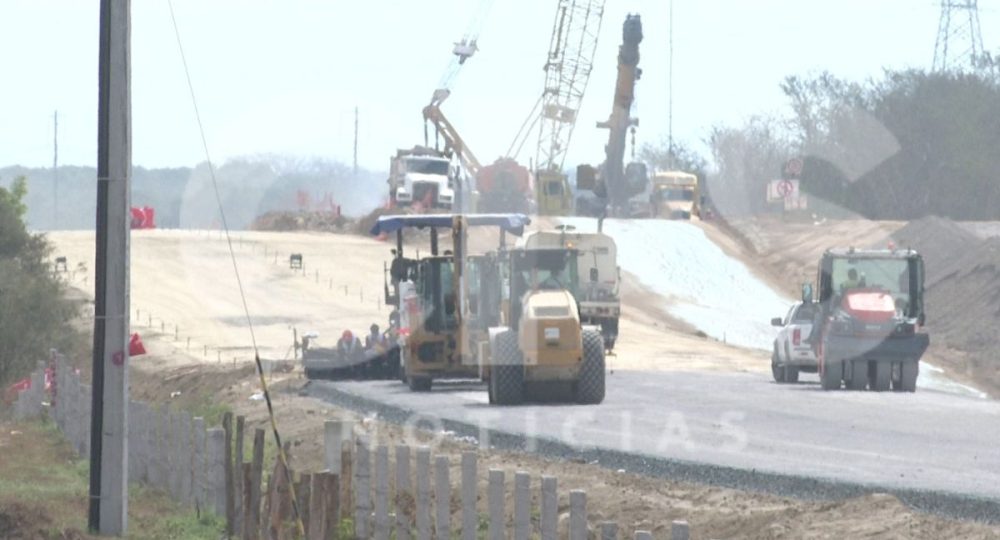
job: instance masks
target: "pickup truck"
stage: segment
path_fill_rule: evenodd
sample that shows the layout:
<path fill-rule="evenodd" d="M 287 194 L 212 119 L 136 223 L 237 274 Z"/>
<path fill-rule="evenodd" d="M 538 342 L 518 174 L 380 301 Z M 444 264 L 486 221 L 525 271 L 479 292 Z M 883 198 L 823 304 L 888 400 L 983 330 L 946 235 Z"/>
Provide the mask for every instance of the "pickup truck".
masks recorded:
<path fill-rule="evenodd" d="M 818 361 L 813 349 L 808 340 L 811 333 L 816 309 L 815 304 L 806 304 L 799 302 L 791 306 L 784 318 L 776 317 L 771 320 L 771 325 L 780 328 L 774 341 L 771 362 L 772 373 L 775 381 L 779 383 L 793 383 L 798 382 L 799 371 L 816 372 L 818 367 Z"/>

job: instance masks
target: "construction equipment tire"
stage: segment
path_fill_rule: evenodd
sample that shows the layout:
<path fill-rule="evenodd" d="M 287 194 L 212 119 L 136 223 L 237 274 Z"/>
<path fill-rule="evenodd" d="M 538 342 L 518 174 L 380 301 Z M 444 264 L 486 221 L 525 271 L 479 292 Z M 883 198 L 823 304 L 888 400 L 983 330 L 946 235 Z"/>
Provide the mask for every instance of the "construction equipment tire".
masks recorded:
<path fill-rule="evenodd" d="M 886 391 L 890 389 L 890 383 L 892 368 L 891 362 L 883 361 L 874 361 L 873 368 L 870 372 L 870 377 L 869 386 L 871 390 L 881 392 Z"/>
<path fill-rule="evenodd" d="M 576 387 L 576 402 L 582 404 L 600 404 L 604 399 L 606 390 L 605 355 L 603 338 L 600 333 L 591 331 L 584 331 L 582 336 L 583 346 L 583 359 Z"/>
<path fill-rule="evenodd" d="M 916 383 L 919 372 L 919 366 L 917 361 L 905 361 L 900 364 L 900 375 L 899 390 L 905 392 L 915 392 L 916 388 Z"/>
<path fill-rule="evenodd" d="M 418 392 L 430 392 L 432 385 L 432 378 L 430 377 L 412 376 L 407 378 L 408 385 L 411 391 Z"/>
<path fill-rule="evenodd" d="M 868 364 L 867 360 L 860 359 L 852 360 L 851 371 L 851 377 L 849 380 L 847 385 L 850 390 L 865 390 L 867 386 L 868 376 Z"/>
<path fill-rule="evenodd" d="M 497 350 L 496 361 L 490 368 L 490 380 L 494 403 L 500 405 L 516 405 L 522 403 L 524 399 L 524 373 L 523 358 L 519 347 L 517 335 L 513 332 L 508 331 L 496 337 Z"/>
<path fill-rule="evenodd" d="M 820 377 L 823 390 L 833 390 L 840 389 L 843 376 L 843 361 L 839 359 L 823 359 L 820 371 Z"/>

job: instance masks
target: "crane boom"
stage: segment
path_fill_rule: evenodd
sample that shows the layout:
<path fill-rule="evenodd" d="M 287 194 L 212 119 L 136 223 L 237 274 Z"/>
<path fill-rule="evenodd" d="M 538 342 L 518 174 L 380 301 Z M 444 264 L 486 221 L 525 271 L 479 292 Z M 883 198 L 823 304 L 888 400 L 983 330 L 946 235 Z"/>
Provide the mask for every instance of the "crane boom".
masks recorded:
<path fill-rule="evenodd" d="M 473 176 L 482 168 L 481 164 L 465 143 L 464 140 L 451 123 L 445 116 L 438 105 L 433 103 L 423 108 L 424 121 L 433 124 L 436 134 L 444 138 L 445 146 L 445 151 L 451 151 L 458 157 L 465 170 Z M 424 142 L 429 145 L 429 141 Z"/>
<path fill-rule="evenodd" d="M 638 66 L 639 60 L 639 44 L 643 37 L 640 15 L 627 15 L 623 28 L 623 42 L 619 49 L 616 88 L 612 111 L 608 121 L 598 123 L 598 127 L 609 129 L 609 139 L 606 148 L 606 158 L 601 175 L 609 201 L 614 208 L 624 207 L 631 196 L 635 194 L 627 178 L 624 163 L 628 129 L 638 124 L 638 120 L 631 117 L 630 113 L 635 94 L 635 84 L 641 75 L 641 70 Z"/>
<path fill-rule="evenodd" d="M 564 162 L 580 107 L 591 73 L 603 16 L 605 0 L 559 0 L 553 27 L 549 51 L 545 67 L 545 84 L 541 101 L 539 138 L 536 160 L 538 170 L 561 171 Z"/>

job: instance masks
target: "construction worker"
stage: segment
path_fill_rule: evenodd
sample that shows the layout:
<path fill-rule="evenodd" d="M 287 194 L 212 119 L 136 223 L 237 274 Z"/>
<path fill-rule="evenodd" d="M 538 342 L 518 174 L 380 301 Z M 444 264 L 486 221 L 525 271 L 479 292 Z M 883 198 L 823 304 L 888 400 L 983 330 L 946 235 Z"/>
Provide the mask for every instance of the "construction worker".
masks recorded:
<path fill-rule="evenodd" d="M 854 268 L 850 268 L 848 271 L 848 279 L 841 284 L 840 287 L 841 293 L 849 289 L 856 288 L 860 287 L 860 282 L 858 278 L 858 271 Z"/>
<path fill-rule="evenodd" d="M 386 338 L 380 332 L 380 327 L 376 324 L 372 324 L 370 328 L 370 334 L 365 337 L 365 350 L 371 350 L 377 347 L 385 348 L 386 342 Z"/>
<path fill-rule="evenodd" d="M 353 363 L 353 361 L 363 359 L 363 350 L 361 342 L 350 330 L 345 330 L 337 344 L 337 348 L 338 354 L 342 359 Z"/>

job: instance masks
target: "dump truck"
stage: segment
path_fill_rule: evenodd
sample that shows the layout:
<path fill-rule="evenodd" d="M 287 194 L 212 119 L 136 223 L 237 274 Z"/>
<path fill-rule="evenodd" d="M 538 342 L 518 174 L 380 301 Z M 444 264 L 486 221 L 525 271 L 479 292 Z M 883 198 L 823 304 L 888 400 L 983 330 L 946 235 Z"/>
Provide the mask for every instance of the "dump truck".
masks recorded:
<path fill-rule="evenodd" d="M 491 255 L 468 256 L 467 233 L 469 228 L 482 227 L 498 228 L 500 232 L 500 247 L 506 243 L 506 234 L 521 235 L 530 218 L 522 214 L 439 214 L 435 215 L 381 216 L 371 230 L 372 235 L 396 233 L 396 246 L 384 286 L 387 305 L 395 306 L 401 362 L 400 378 L 414 391 L 430 391 L 435 379 L 479 378 L 479 370 L 474 343 L 486 340 L 486 328 L 478 318 L 477 299 L 482 290 L 481 281 L 498 289 L 499 278 L 490 278 L 488 266 L 496 267 Z M 403 230 L 413 228 L 430 230 L 430 253 L 418 258 L 406 258 Z M 451 230 L 452 250 L 439 250 L 439 234 L 440 230 Z M 477 282 L 470 285 L 469 274 Z"/>
<path fill-rule="evenodd" d="M 456 200 L 455 190 L 460 180 L 458 170 L 453 166 L 451 157 L 446 153 L 427 147 L 417 146 L 411 149 L 400 149 L 390 160 L 390 175 L 388 179 L 390 204 L 399 208 L 407 208 L 416 207 L 425 211 L 436 209 L 451 211 Z"/>
<path fill-rule="evenodd" d="M 582 324 L 600 327 L 605 349 L 609 351 L 613 350 L 618 334 L 621 307 L 620 296 L 620 268 L 617 263 L 617 247 L 614 239 L 602 232 L 599 219 L 597 232 L 580 232 L 572 225 L 560 225 L 553 230 L 529 232 L 519 241 L 519 245 L 529 249 L 548 248 L 565 248 L 578 250 L 578 281 L 575 286 Z"/>
<path fill-rule="evenodd" d="M 480 353 L 481 375 L 487 384 L 489 403 L 497 405 L 515 405 L 527 400 L 553 400 L 561 397 L 582 404 L 599 404 L 605 399 L 605 353 L 600 327 L 582 324 L 576 296 L 578 250 L 566 248 L 527 249 L 519 247 L 497 255 L 501 287 L 500 303 L 489 308 L 498 309 L 500 325 L 489 328 L 487 350 Z"/>
<path fill-rule="evenodd" d="M 650 187 L 649 197 L 652 216 L 670 219 L 690 219 L 694 216 L 700 218 L 700 187 L 697 175 L 681 171 L 665 171 L 654 174 Z"/>
<path fill-rule="evenodd" d="M 823 254 L 818 268 L 816 284 L 818 291 L 816 317 L 809 340 L 816 351 L 822 389 L 827 390 L 840 389 L 842 384 L 848 389 L 882 391 L 890 390 L 914 392 L 919 372 L 919 361 L 929 345 L 929 336 L 924 330 L 924 265 L 922 257 L 915 250 L 890 248 L 883 250 L 863 250 L 851 248 L 830 249 Z M 812 304 L 813 289 L 810 283 L 803 286 L 803 303 Z"/>

